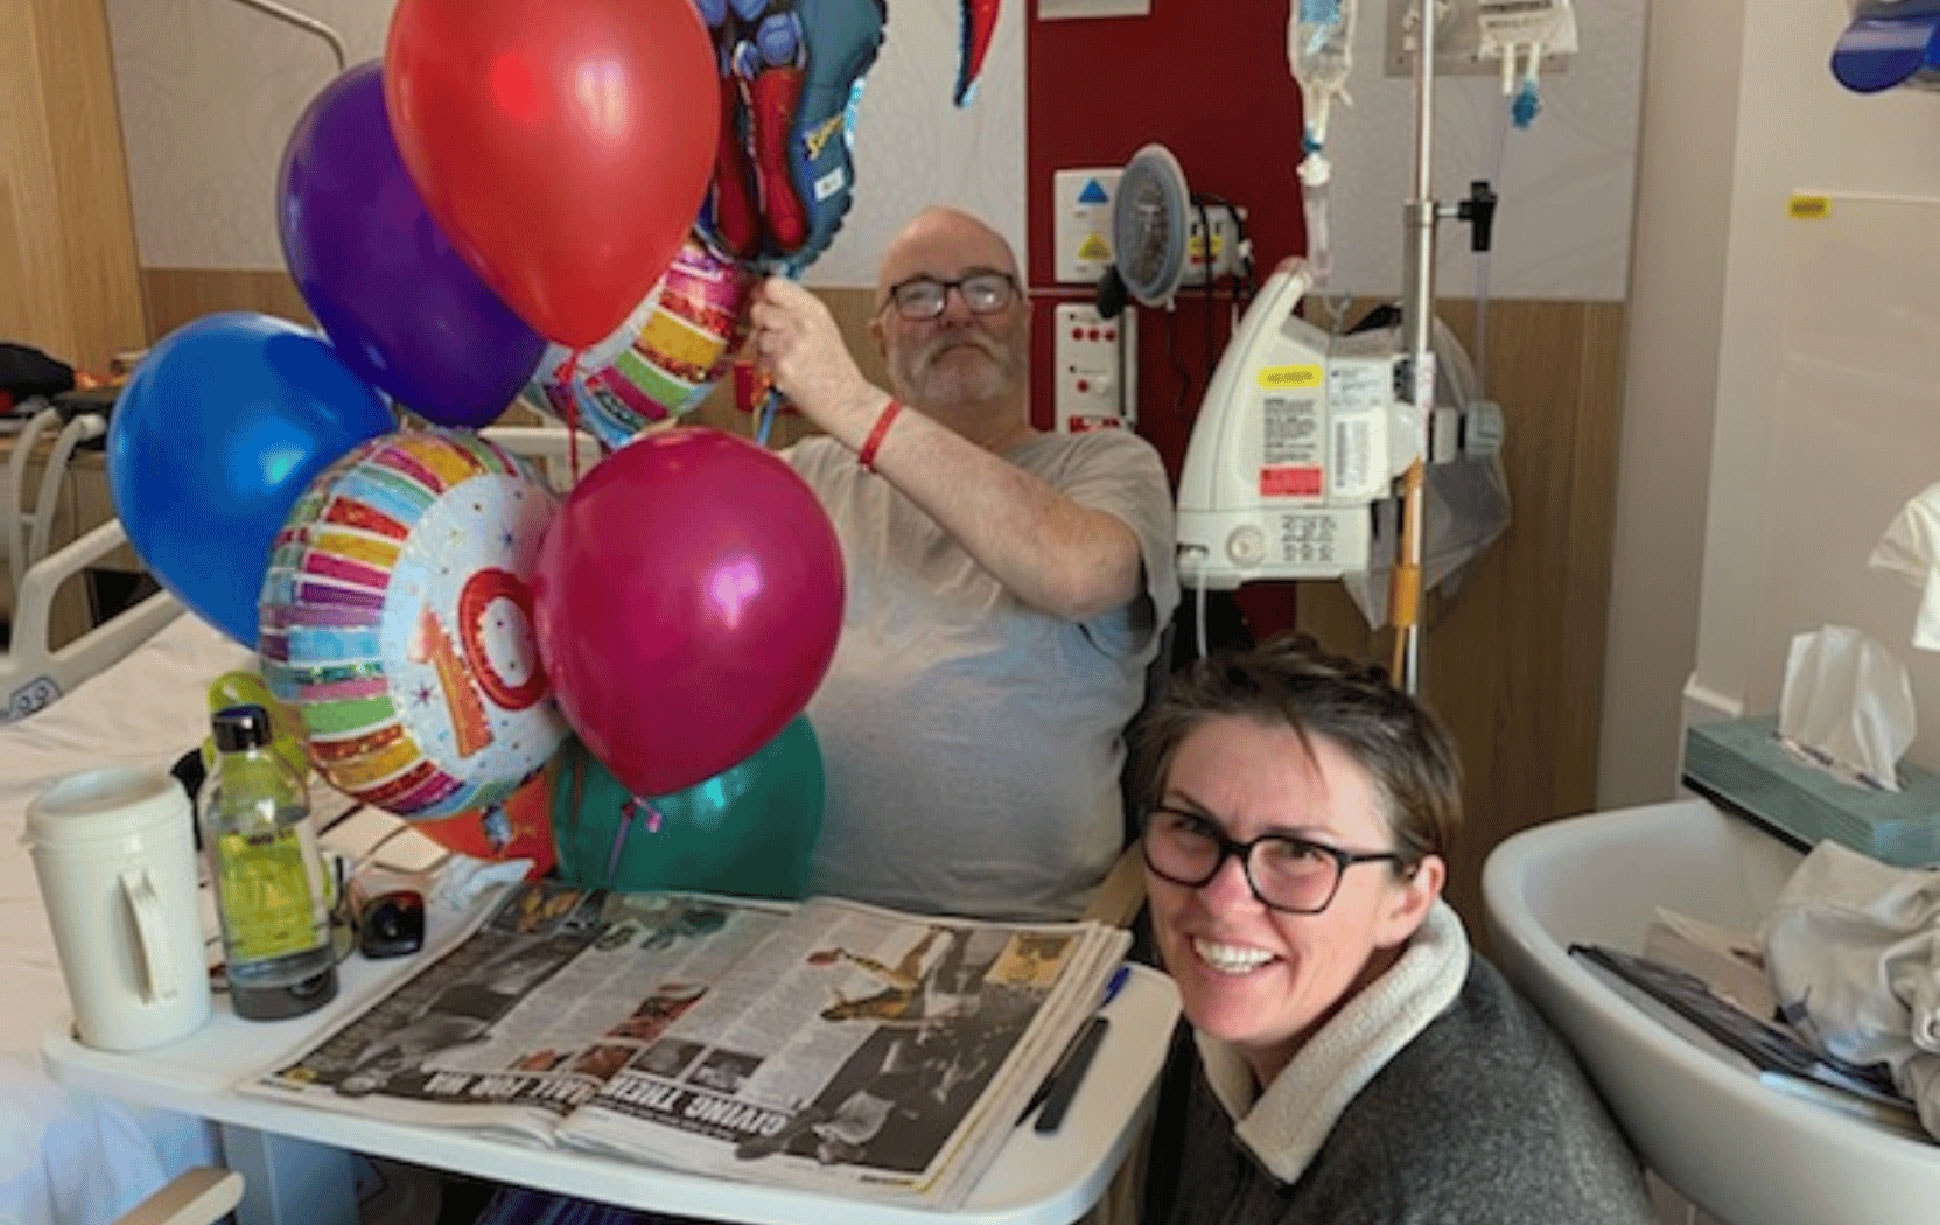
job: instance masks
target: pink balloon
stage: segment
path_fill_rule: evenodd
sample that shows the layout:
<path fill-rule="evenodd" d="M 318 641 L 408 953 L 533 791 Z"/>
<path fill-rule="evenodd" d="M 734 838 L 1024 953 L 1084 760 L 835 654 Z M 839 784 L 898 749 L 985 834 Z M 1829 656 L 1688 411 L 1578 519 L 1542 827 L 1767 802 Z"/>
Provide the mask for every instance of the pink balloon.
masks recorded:
<path fill-rule="evenodd" d="M 840 629 L 844 592 L 843 561 L 835 532 L 810 489 L 783 459 L 746 441 L 709 429 L 677 428 L 640 438 L 594 466 L 566 500 L 544 541 L 532 590 L 538 646 L 561 710 L 590 750 L 637 796 L 661 795 L 685 789 L 739 763 L 767 743 L 806 706 L 832 659 Z"/>

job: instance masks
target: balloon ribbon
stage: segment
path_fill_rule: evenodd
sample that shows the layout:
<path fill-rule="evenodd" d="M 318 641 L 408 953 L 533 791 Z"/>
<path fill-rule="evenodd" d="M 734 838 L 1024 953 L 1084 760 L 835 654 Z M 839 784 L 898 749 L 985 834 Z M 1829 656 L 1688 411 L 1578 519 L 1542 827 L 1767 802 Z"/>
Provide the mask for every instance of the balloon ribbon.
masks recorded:
<path fill-rule="evenodd" d="M 605 872 L 609 886 L 614 879 L 623 849 L 635 818 L 644 811 L 646 815 L 645 825 L 649 834 L 658 833 L 663 823 L 663 815 L 651 802 L 640 797 L 631 797 L 622 805 L 619 822 Z"/>
<path fill-rule="evenodd" d="M 568 444 L 569 466 L 574 487 L 578 485 L 580 474 L 577 443 L 578 435 L 578 403 L 577 374 L 583 358 L 584 348 L 575 350 L 559 364 L 554 373 L 554 382 L 566 388 L 566 423 L 568 431 Z"/>

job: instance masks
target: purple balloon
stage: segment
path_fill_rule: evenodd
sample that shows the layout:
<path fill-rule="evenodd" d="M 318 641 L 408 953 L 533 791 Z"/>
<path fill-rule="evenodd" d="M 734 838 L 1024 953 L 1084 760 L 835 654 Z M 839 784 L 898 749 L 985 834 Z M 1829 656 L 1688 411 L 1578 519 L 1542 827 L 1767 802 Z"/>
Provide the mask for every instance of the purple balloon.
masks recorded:
<path fill-rule="evenodd" d="M 303 297 L 349 368 L 414 411 L 440 425 L 473 429 L 491 422 L 509 405 L 539 364 L 547 342 L 523 323 L 469 267 L 429 214 L 401 159 L 385 113 L 380 63 L 371 61 L 343 73 L 312 100 L 287 144 L 279 178 L 279 228 L 286 261 Z"/>

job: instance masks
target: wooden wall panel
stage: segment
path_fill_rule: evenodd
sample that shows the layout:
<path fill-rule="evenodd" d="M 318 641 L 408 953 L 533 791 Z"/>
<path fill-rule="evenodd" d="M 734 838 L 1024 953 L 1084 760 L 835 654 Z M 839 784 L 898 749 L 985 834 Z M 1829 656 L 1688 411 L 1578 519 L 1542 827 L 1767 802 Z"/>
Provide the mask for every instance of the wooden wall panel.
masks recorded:
<path fill-rule="evenodd" d="M 131 199 L 123 145 L 106 14 L 102 0 L 34 0 L 40 36 L 37 43 L 46 100 L 46 124 L 54 155 L 55 192 L 62 213 L 61 244 L 64 271 L 73 299 L 73 360 L 94 373 L 105 373 L 109 356 L 138 345 L 144 330 Z"/>
<path fill-rule="evenodd" d="M 0 209 L 0 240 L 9 250 L 3 261 L 17 274 L 0 284 L 0 334 L 57 353 L 72 343 L 72 312 L 60 262 L 60 220 L 51 144 L 46 123 L 47 97 L 37 51 L 39 34 L 34 6 L 23 0 L 0 0 L 0 47 L 9 48 L 7 68 L 0 72 L 0 195 L 11 205 Z"/>
<path fill-rule="evenodd" d="M 178 268 L 142 268 L 140 281 L 147 306 L 151 344 L 180 326 L 204 315 L 227 311 L 251 311 L 278 316 L 310 326 L 315 324 L 289 275 L 281 270 L 234 270 Z"/>
<path fill-rule="evenodd" d="M 0 156 L 0 338 L 19 338 L 32 343 L 32 337 L 42 334 L 36 330 L 36 316 L 39 310 L 30 291 L 29 250 L 23 219 L 16 205 L 14 184 L 19 180 L 10 173 L 4 156 Z M 9 105 L 8 93 L 4 87 L 4 78 L 0 78 L 0 111 Z M 4 45 L 6 33 L 4 22 L 0 22 L 0 45 Z"/>
<path fill-rule="evenodd" d="M 0 212 L 0 270 L 0 334 L 31 344 L 84 369 L 104 374 L 113 353 L 140 345 L 144 331 L 132 218 L 105 15 L 100 0 L 0 0 L 0 45 L 6 66 L 0 70 L 0 192 L 9 202 Z"/>
<path fill-rule="evenodd" d="M 1423 696 L 1447 722 L 1459 743 L 1464 766 L 1467 824 L 1451 865 L 1450 897 L 1476 938 L 1483 937 L 1480 872 L 1488 853 L 1510 834 L 1559 816 L 1589 811 L 1594 805 L 1619 410 L 1624 309 L 1618 304 L 1503 300 L 1491 306 L 1489 390 L 1505 414 L 1504 460 L 1513 506 L 1512 525 L 1466 576 L 1454 598 L 1430 597 L 1422 655 Z M 1363 658 L 1387 659 L 1391 635 L 1371 630 L 1337 583 L 1300 586 L 1297 623 L 1335 650 Z M 1440 315 L 1466 344 L 1473 344 L 1473 303 L 1453 300 L 1440 303 Z"/>

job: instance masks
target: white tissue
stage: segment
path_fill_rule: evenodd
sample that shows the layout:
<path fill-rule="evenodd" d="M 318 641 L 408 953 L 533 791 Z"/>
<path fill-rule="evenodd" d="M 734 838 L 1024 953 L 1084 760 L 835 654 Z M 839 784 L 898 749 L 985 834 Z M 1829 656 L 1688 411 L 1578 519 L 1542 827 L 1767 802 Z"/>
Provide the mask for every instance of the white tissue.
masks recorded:
<path fill-rule="evenodd" d="M 1787 660 L 1779 714 L 1779 733 L 1805 750 L 1815 763 L 1848 781 L 1870 783 L 1891 791 L 1899 791 L 1895 767 L 1915 737 L 1917 721 L 1910 680 L 1904 665 L 1882 644 L 1851 627 L 1831 625 L 1793 638 Z"/>
<path fill-rule="evenodd" d="M 1868 559 L 1872 567 L 1901 575 L 1922 592 L 1912 642 L 1917 649 L 1940 652 L 1940 484 L 1933 485 L 1908 501 L 1886 531 Z"/>

